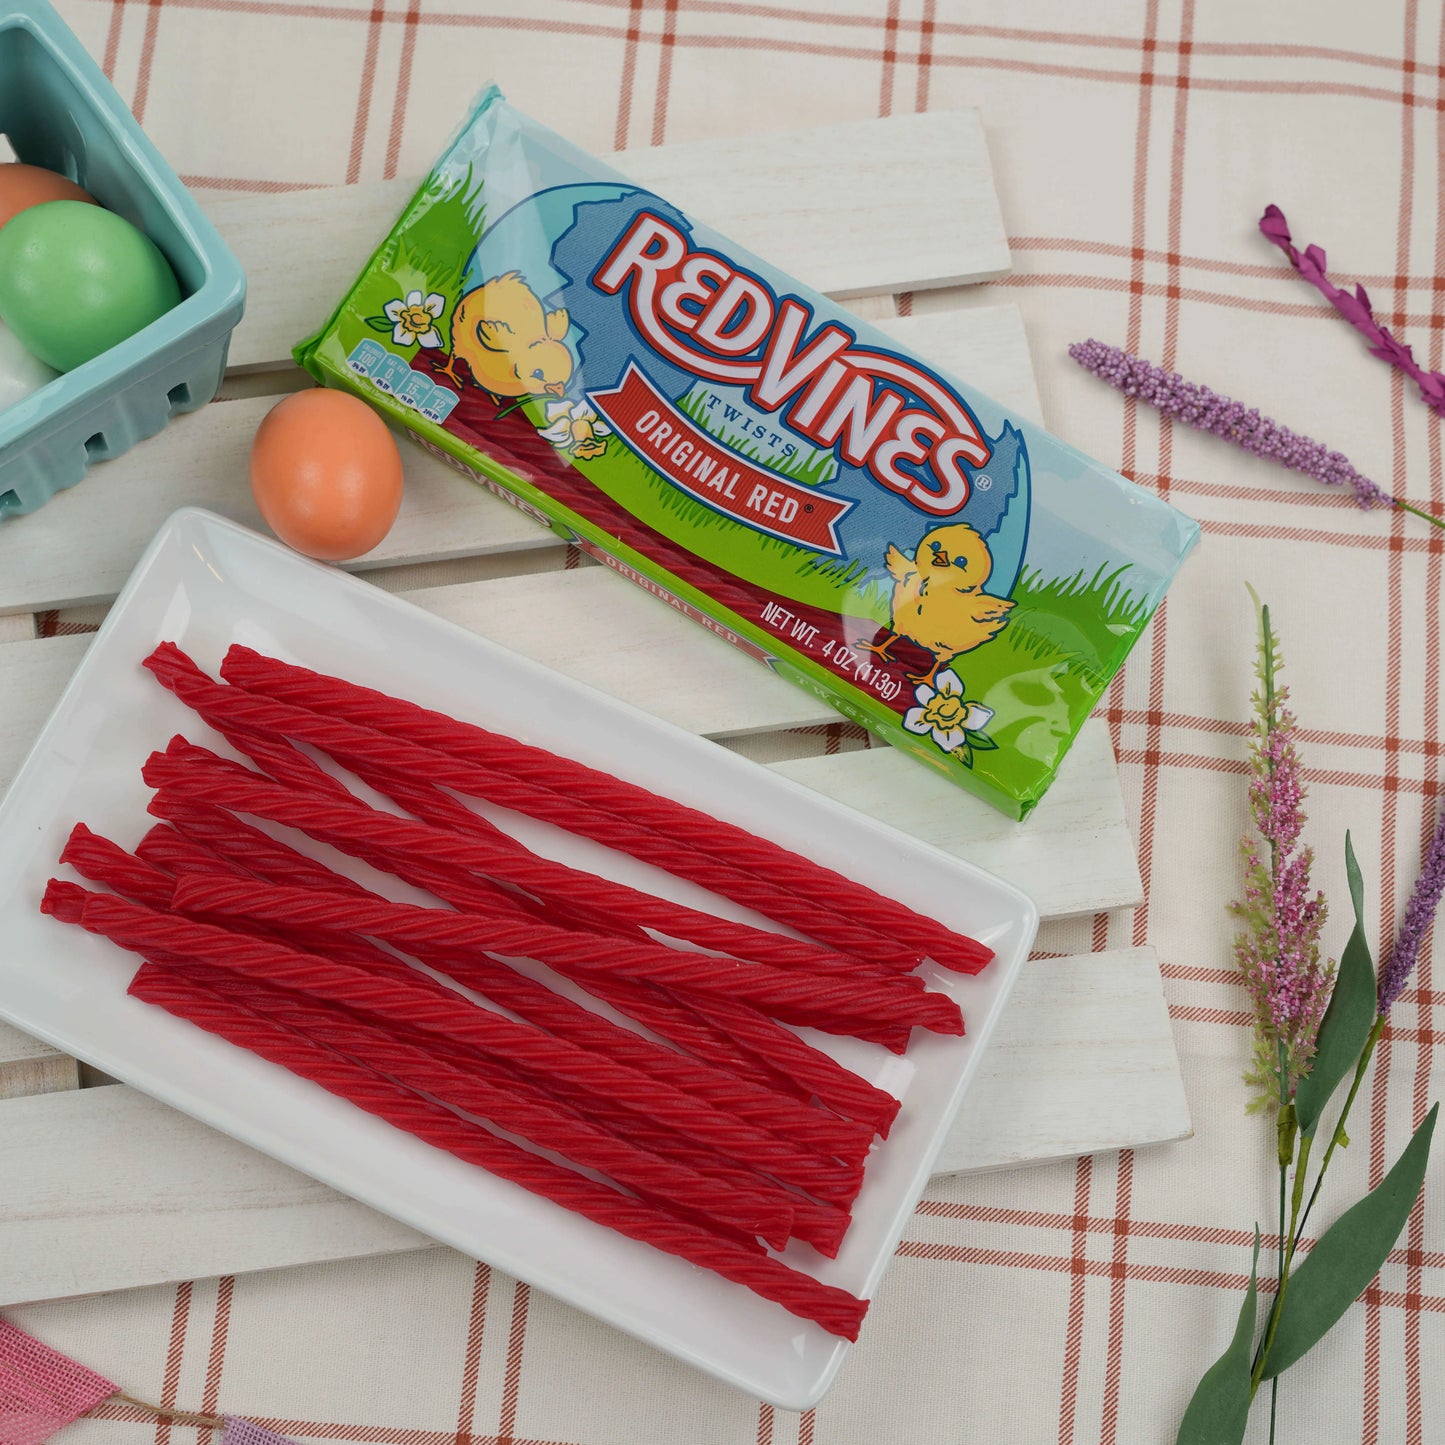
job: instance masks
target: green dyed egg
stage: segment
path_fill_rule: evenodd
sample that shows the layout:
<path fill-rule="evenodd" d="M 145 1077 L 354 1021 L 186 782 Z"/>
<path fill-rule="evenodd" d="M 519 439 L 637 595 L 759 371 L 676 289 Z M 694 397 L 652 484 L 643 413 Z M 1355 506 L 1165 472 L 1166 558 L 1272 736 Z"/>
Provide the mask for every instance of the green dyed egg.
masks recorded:
<path fill-rule="evenodd" d="M 28 208 L 0 229 L 0 317 L 29 351 L 58 371 L 70 371 L 130 337 L 177 305 L 182 297 L 174 273 L 155 243 L 127 221 L 102 207 L 62 199 Z"/>

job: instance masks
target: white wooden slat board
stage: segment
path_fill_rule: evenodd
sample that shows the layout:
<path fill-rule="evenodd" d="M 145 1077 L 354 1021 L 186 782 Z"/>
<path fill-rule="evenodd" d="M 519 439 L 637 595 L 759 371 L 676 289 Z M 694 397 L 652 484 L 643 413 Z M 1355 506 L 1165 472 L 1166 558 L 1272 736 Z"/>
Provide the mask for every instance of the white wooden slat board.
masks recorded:
<path fill-rule="evenodd" d="M 95 465 L 87 479 L 30 515 L 0 524 L 0 613 L 68 607 L 113 599 L 161 522 L 180 506 L 197 504 L 264 531 L 250 492 L 246 464 L 253 433 L 276 398 L 258 397 L 215 404 L 175 420 L 163 433 L 114 461 Z M 381 546 L 347 568 L 360 570 L 556 546 L 556 534 L 491 495 L 448 464 L 410 444 L 401 450 L 406 474 L 405 500 L 399 520 Z M 1008 305 L 881 321 L 884 331 L 919 349 L 941 368 L 972 378 L 995 399 L 1027 416 L 1038 415 L 1039 403 L 1018 308 Z M 332 283 L 337 292 L 346 282 L 341 271 Z"/>
<path fill-rule="evenodd" d="M 1081 731 L 1054 784 L 1027 821 L 1018 825 L 974 798 L 957 798 L 957 788 L 893 749 L 814 757 L 770 764 L 775 771 L 862 812 L 906 819 L 905 832 L 1010 881 L 1034 898 L 1043 917 L 1056 918 L 1134 905 L 1142 901 L 1142 883 L 1125 813 L 1110 739 L 1102 721 L 1092 719 Z"/>
<path fill-rule="evenodd" d="M 1006 275 L 1011 264 L 979 113 L 970 109 L 824 126 L 767 137 L 700 142 L 619 152 L 610 159 L 624 174 L 825 294 L 840 298 L 948 286 Z M 229 364 L 238 370 L 269 369 L 288 359 L 295 344 L 325 321 L 415 192 L 417 177 L 330 190 L 323 210 L 312 191 L 271 197 L 205 193 L 204 205 L 246 270 L 250 284 L 247 313 L 233 337 Z"/>
<path fill-rule="evenodd" d="M 79 1069 L 76 1061 L 0 1021 L 0 1108 L 6 1100 L 37 1094 L 76 1089 L 80 1083 Z M 0 1162 L 6 1159 L 0 1147 Z"/>
<path fill-rule="evenodd" d="M 0 1306 L 259 1269 L 426 1247 L 424 1237 L 124 1086 L 110 1086 L 0 1106 L 0 1282 Z M 992 1170 L 1087 1151 L 1176 1140 L 1190 1130 L 1153 950 L 1137 949 L 1033 961 L 1026 968 L 935 1172 Z M 1136 1099 L 1147 1100 L 1147 1113 L 1119 1107 Z"/>

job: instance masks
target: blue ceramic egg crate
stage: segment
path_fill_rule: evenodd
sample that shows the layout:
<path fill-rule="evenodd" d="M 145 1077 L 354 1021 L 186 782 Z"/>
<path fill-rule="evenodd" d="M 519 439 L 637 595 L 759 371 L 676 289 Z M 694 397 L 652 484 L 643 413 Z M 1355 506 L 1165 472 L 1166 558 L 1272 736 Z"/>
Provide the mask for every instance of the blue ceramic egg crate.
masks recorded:
<path fill-rule="evenodd" d="M 144 231 L 165 255 L 180 283 L 183 302 L 142 331 L 0 412 L 0 520 L 32 510 L 81 480 L 91 462 L 113 458 L 164 427 L 172 415 L 200 408 L 214 396 L 223 378 L 230 333 L 243 315 L 245 275 L 211 223 L 145 135 L 100 69 L 46 0 L 0 0 L 0 130 L 19 160 L 64 174 L 86 189 L 98 202 Z"/>

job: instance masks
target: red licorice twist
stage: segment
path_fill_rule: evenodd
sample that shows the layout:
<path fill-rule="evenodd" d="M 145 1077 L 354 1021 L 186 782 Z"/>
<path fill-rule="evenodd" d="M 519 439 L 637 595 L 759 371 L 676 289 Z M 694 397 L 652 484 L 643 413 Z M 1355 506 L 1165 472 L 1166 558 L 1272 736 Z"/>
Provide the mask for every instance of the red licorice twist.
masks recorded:
<path fill-rule="evenodd" d="M 370 785 L 429 823 L 482 837 L 525 854 L 524 846 L 432 784 L 452 785 L 481 797 L 489 794 L 465 785 L 479 771 L 446 755 L 263 696 L 212 682 L 180 649 L 168 643 L 158 647 L 146 664 L 171 691 L 260 765 L 275 780 L 333 796 L 350 797 L 345 786 L 284 740 L 289 736 L 322 748 Z M 753 957 L 775 964 L 858 975 L 872 966 L 809 943 L 760 930 L 752 931 Z M 524 802 L 536 789 L 501 775 L 495 801 L 525 812 Z M 588 832 L 572 824 L 587 812 L 581 804 L 558 804 L 550 820 L 574 832 Z M 766 914 L 770 911 L 758 880 L 743 879 L 741 898 Z M 583 915 L 619 931 L 636 932 L 636 926 L 617 912 Z M 790 902 L 778 919 L 793 926 L 804 918 L 789 894 Z M 613 819 L 598 835 L 600 841 L 616 843 L 609 833 L 629 826 Z M 714 891 L 733 897 L 720 873 Z M 406 776 L 406 772 L 429 779 L 421 785 Z M 708 865 L 726 871 L 726 865 Z"/>
<path fill-rule="evenodd" d="M 645 986 L 593 978 L 588 989 L 656 1033 L 690 1050 L 699 1057 L 772 1090 L 788 1084 L 803 1098 L 815 1097 L 844 1116 L 869 1124 L 885 1136 L 899 1106 L 897 1099 L 863 1080 L 783 1026 L 752 1009 L 728 1001 L 692 999 L 691 1007 Z M 165 825 L 156 825 L 142 841 L 137 853 L 174 873 L 189 871 L 246 873 Z M 456 906 L 465 907 L 466 890 L 460 885 L 452 889 L 422 868 L 399 868 L 398 875 Z M 365 892 L 358 883 L 325 869 L 330 891 Z M 495 1001 L 515 1010 L 516 1004 L 494 994 Z M 510 897 L 484 889 L 487 899 Z M 285 881 L 274 869 L 270 881 Z M 236 829 L 252 831 L 238 820 Z M 696 1010 L 700 1002 L 708 1020 Z M 532 1022 L 546 1024 L 533 1014 Z"/>
<path fill-rule="evenodd" d="M 176 737 L 165 753 L 152 754 L 142 771 L 147 783 L 204 803 L 244 812 L 295 827 L 308 835 L 350 850 L 355 845 L 430 853 L 451 864 L 484 870 L 534 894 L 566 890 L 586 903 L 634 910 L 642 921 L 663 926 L 663 919 L 679 910 L 653 897 L 529 854 L 521 858 L 482 839 L 464 837 L 343 800 L 305 793 L 268 780 Z M 795 1021 L 834 1029 L 836 1017 L 856 1018 L 865 1023 L 911 1023 L 946 1033 L 961 1034 L 964 1026 L 956 1004 L 944 995 L 919 990 L 916 982 L 899 978 L 873 978 L 856 984 L 841 976 L 801 976 L 734 958 L 736 980 L 751 979 L 785 1007 L 802 1008 Z M 688 928 L 695 942 L 720 946 L 739 928 L 711 915 L 681 910 L 697 922 Z"/>
<path fill-rule="evenodd" d="M 676 904 L 527 852 L 518 845 L 460 836 L 427 824 L 382 813 L 355 799 L 349 806 L 349 817 L 357 825 L 346 832 L 347 839 L 387 850 L 415 851 L 431 861 L 478 872 L 543 898 L 606 913 L 614 913 L 672 937 L 755 961 L 795 957 L 794 940 Z M 330 803 L 338 810 L 329 817 L 340 818 L 348 807 L 344 800 L 275 784 L 181 738 L 173 738 L 166 752 L 153 754 L 142 773 L 154 788 L 175 787 L 191 800 L 229 808 L 238 792 L 225 781 L 272 787 L 267 811 L 234 803 L 234 808 L 285 823 L 269 809 L 308 802 Z M 335 836 L 324 839 L 340 846 Z"/>
<path fill-rule="evenodd" d="M 554 1034 L 662 1079 L 723 1109 L 827 1153 L 860 1160 L 868 1150 L 873 1132 L 752 1084 L 642 1038 L 509 967 L 484 956 L 424 937 L 423 931 L 387 927 L 389 919 L 435 915 L 437 922 L 458 915 L 390 903 L 373 895 L 327 894 L 211 875 L 189 874 L 178 880 L 171 902 L 177 912 L 317 928 L 379 936 L 408 949 L 422 948 L 422 961 Z M 520 955 L 521 949 L 501 948 L 500 952 Z"/>
<path fill-rule="evenodd" d="M 330 793 L 345 792 L 343 785 L 285 742 L 286 737 L 315 745 L 423 820 L 494 838 L 501 830 L 437 789 L 449 787 L 555 824 L 658 865 L 799 930 L 828 933 L 830 945 L 864 955 L 878 951 L 878 939 L 845 919 L 832 917 L 783 888 L 705 855 L 681 851 L 677 843 L 628 820 L 592 809 L 584 803 L 446 753 L 244 690 L 215 684 L 173 643 L 162 643 L 145 663 L 160 681 L 275 780 Z M 805 956 L 821 968 L 852 971 L 865 967 L 859 960 L 814 949 Z M 917 963 L 917 957 L 902 949 L 896 962 Z M 406 772 L 429 780 L 420 786 L 407 780 Z"/>
<path fill-rule="evenodd" d="M 534 958 L 569 974 L 598 972 L 649 981 L 669 988 L 746 1000 L 774 1014 L 804 1024 L 817 1023 L 820 1010 L 830 1019 L 855 1011 L 862 1021 L 884 1020 L 919 1024 L 948 1032 L 958 1010 L 946 996 L 924 993 L 890 994 L 877 985 L 860 987 L 833 976 L 808 978 L 734 960 L 679 952 L 656 945 L 573 933 L 537 921 L 517 922 L 504 916 L 441 910 L 300 889 L 275 887 L 263 897 L 267 922 L 360 931 L 405 948 L 419 942 L 446 949 L 473 950 Z M 254 917 L 258 893 L 242 881 L 196 876 L 183 880 L 174 904 L 183 911 Z M 314 824 L 326 832 L 324 816 L 330 804 L 312 803 Z"/>
<path fill-rule="evenodd" d="M 261 1009 L 266 1017 L 411 1088 L 565 1156 L 578 1165 L 598 1170 L 621 1184 L 667 1204 L 677 1204 L 749 1235 L 760 1235 L 775 1248 L 783 1248 L 791 1233 L 792 1212 L 777 1196 L 745 1187 L 725 1186 L 558 1108 L 548 1091 L 524 1081 L 509 1079 L 474 1057 L 465 1069 L 337 1008 L 274 989 L 261 991 L 252 983 L 207 970 L 197 980 L 221 995 Z"/>
<path fill-rule="evenodd" d="M 634 1199 L 459 1119 L 451 1112 L 285 1028 L 280 1027 L 165 970 L 146 965 L 131 985 L 132 994 L 284 1067 L 416 1137 L 611 1229 L 714 1271 L 845 1338 L 856 1339 L 867 1303 L 671 1214 L 656 1205 Z"/>
<path fill-rule="evenodd" d="M 398 736 L 516 776 L 560 795 L 573 806 L 583 803 L 635 823 L 674 846 L 689 845 L 695 853 L 731 863 L 735 868 L 795 892 L 814 907 L 810 933 L 836 915 L 860 925 L 875 938 L 872 950 L 862 955 L 877 961 L 881 947 L 899 964 L 924 952 L 944 965 L 975 973 L 989 960 L 992 951 L 889 898 L 742 829 L 583 765 L 371 689 L 271 659 L 241 646 L 232 646 L 222 666 L 222 677 L 241 686 Z"/>
<path fill-rule="evenodd" d="M 601 1126 L 647 1150 L 673 1160 L 729 1188 L 769 1199 L 775 1211 L 793 1215 L 792 1235 L 834 1258 L 850 1220 L 848 1214 L 834 1206 L 815 1202 L 722 1157 L 662 1125 L 608 1101 L 604 1096 L 584 1095 L 576 1107 L 510 1065 L 437 1037 L 428 1041 L 429 1055 L 471 1075 L 481 1067 L 506 1077 L 509 1087 L 546 1099 L 554 1108 Z M 250 999 L 270 1017 L 277 999 L 302 1002 L 297 997 L 242 976 L 198 968 L 191 960 L 159 950 L 148 950 L 150 961 L 205 977 L 207 988 L 243 1001 Z M 53 879 L 41 908 L 65 922 L 80 924 L 88 891 Z M 205 851 L 161 825 L 149 833 L 141 846 L 179 863 L 192 863 Z M 173 886 L 170 878 L 144 880 L 169 890 Z M 404 1037 L 380 1023 L 370 1025 L 393 1037 Z M 131 877 L 139 876 L 131 859 Z"/>
<path fill-rule="evenodd" d="M 80 925 L 142 956 L 155 949 L 247 975 L 405 1025 L 409 1024 L 516 1063 L 545 1078 L 554 1077 L 578 1088 L 606 1092 L 617 1102 L 655 1118 L 751 1167 L 758 1168 L 832 1203 L 850 1204 L 862 1182 L 862 1167 L 824 1159 L 614 1060 L 598 1058 L 568 1042 L 476 1006 L 444 986 L 401 965 L 407 977 L 383 977 L 356 966 L 298 951 L 269 940 L 238 935 L 210 925 L 156 912 L 118 898 L 92 894 L 87 898 Z"/>

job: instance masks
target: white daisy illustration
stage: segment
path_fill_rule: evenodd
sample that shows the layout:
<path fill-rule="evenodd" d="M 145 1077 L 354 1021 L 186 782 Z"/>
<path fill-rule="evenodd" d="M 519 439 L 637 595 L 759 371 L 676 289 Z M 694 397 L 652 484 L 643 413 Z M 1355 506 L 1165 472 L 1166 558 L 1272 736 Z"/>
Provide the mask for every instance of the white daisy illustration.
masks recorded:
<path fill-rule="evenodd" d="M 424 348 L 440 348 L 442 339 L 435 327 L 435 322 L 443 313 L 446 303 L 442 295 L 433 293 L 424 297 L 420 290 L 410 292 L 404 299 L 393 300 L 385 305 L 384 312 L 387 320 L 393 323 L 392 340 L 399 345 L 418 345 Z"/>
<path fill-rule="evenodd" d="M 907 711 L 903 719 L 905 729 L 921 736 L 931 736 L 933 742 L 944 752 L 952 753 L 968 742 L 967 733 L 981 731 L 994 716 L 994 711 L 976 702 L 964 702 L 963 685 L 953 672 L 941 672 L 936 679 L 936 685 L 920 684 L 915 689 L 915 706 Z"/>

